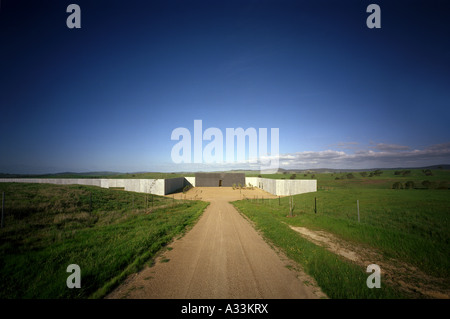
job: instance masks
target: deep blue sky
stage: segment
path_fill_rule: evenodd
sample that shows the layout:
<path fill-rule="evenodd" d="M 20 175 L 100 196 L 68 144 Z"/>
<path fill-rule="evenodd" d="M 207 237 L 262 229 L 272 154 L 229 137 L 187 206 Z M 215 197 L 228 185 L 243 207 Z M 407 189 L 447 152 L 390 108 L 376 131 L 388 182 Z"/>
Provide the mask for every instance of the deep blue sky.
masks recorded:
<path fill-rule="evenodd" d="M 171 149 L 177 143 L 169 138 L 176 127 L 186 127 L 193 133 L 194 119 L 202 119 L 203 127 L 232 128 L 279 128 L 283 168 L 312 168 L 316 167 L 359 168 L 413 166 L 450 163 L 450 7 L 447 1 L 179 1 L 38 1 L 2 0 L 0 12 L 0 173 L 37 173 L 71 171 L 179 171 L 189 169 L 208 169 L 212 167 L 175 165 L 171 159 Z M 68 29 L 66 8 L 71 2 L 81 6 L 81 29 Z M 381 29 L 368 29 L 366 8 L 372 2 L 381 6 Z"/>

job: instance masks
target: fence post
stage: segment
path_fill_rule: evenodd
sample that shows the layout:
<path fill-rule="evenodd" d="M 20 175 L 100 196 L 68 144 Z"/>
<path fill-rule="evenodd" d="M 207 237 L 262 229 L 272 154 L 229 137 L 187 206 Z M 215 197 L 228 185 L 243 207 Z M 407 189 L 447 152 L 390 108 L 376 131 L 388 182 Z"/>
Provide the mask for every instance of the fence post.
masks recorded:
<path fill-rule="evenodd" d="M 4 212 L 4 208 L 5 194 L 6 193 L 2 192 L 2 206 L 1 221 L 1 228 L 3 228 Z"/>
<path fill-rule="evenodd" d="M 315 214 L 317 214 L 317 210 L 316 197 L 315 198 L 315 204 L 314 208 Z"/>
<path fill-rule="evenodd" d="M 359 207 L 359 200 L 357 200 L 357 206 L 358 220 L 358 224 L 360 222 L 360 218 Z"/>

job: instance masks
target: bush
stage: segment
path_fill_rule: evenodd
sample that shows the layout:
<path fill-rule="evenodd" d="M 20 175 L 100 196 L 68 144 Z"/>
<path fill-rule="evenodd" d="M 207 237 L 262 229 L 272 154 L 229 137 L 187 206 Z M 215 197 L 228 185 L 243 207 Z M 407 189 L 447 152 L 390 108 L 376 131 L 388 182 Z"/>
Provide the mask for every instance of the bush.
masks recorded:
<path fill-rule="evenodd" d="M 401 182 L 396 182 L 392 185 L 392 189 L 403 189 L 403 186 Z"/>
<path fill-rule="evenodd" d="M 296 174 L 292 174 L 290 177 L 290 179 L 296 179 Z"/>
<path fill-rule="evenodd" d="M 367 176 L 367 172 L 360 172 L 360 174 L 362 177 L 366 177 Z"/>
<path fill-rule="evenodd" d="M 186 185 L 183 189 L 183 193 L 185 193 L 191 189 L 193 187 L 190 185 Z"/>
<path fill-rule="evenodd" d="M 411 172 L 410 170 L 404 170 L 402 171 L 395 171 L 394 174 L 395 175 L 409 176 Z"/>
<path fill-rule="evenodd" d="M 233 190 L 236 189 L 236 184 L 234 183 L 233 182 L 232 187 Z"/>
<path fill-rule="evenodd" d="M 354 177 L 355 176 L 351 173 L 350 173 L 345 176 L 349 179 L 353 179 Z"/>
<path fill-rule="evenodd" d="M 335 180 L 340 180 L 340 178 L 339 177 L 335 177 Z"/>
<path fill-rule="evenodd" d="M 415 185 L 413 181 L 409 181 L 405 183 L 405 189 L 412 189 L 416 186 Z"/>
<path fill-rule="evenodd" d="M 315 177 L 314 173 L 311 177 L 311 179 L 314 179 Z"/>
<path fill-rule="evenodd" d="M 433 174 L 431 170 L 429 169 L 425 169 L 427 170 L 422 170 L 423 173 L 427 176 L 433 176 Z"/>
<path fill-rule="evenodd" d="M 380 170 L 376 170 L 372 173 L 376 176 L 379 176 L 384 172 Z"/>
<path fill-rule="evenodd" d="M 431 182 L 427 180 L 426 180 L 421 183 L 425 188 L 430 188 L 431 186 Z"/>
<path fill-rule="evenodd" d="M 263 176 L 259 175 L 257 177 L 261 178 Z"/>

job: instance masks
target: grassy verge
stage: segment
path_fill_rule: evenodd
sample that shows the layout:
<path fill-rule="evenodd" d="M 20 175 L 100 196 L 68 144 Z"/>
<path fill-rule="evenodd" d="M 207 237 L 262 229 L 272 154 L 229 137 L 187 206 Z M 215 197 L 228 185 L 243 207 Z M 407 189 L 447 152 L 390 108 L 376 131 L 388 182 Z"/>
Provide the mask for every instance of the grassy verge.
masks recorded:
<path fill-rule="evenodd" d="M 256 227 L 272 242 L 283 250 L 289 258 L 299 263 L 305 270 L 309 274 L 315 278 L 318 284 L 327 295 L 331 298 L 400 298 L 404 297 L 397 291 L 391 287 L 385 285 L 380 289 L 371 289 L 367 288 L 366 282 L 368 275 L 363 269 L 342 259 L 338 256 L 321 247 L 315 245 L 297 234 L 272 213 L 272 209 L 267 206 L 258 207 L 248 201 L 244 200 L 233 203 L 237 209 L 255 223 Z"/>
<path fill-rule="evenodd" d="M 447 190 L 431 190 L 347 189 L 335 189 L 331 191 L 322 191 L 294 196 L 295 209 L 293 218 L 285 218 L 289 210 L 288 198 L 282 198 L 280 207 L 277 201 L 272 201 L 271 211 L 275 218 L 294 226 L 303 226 L 313 229 L 321 229 L 333 233 L 346 240 L 357 242 L 378 249 L 386 257 L 396 258 L 407 262 L 436 277 L 450 278 L 450 259 L 448 258 L 450 251 L 450 198 Z M 360 214 L 360 223 L 357 214 L 356 200 L 359 200 Z M 317 215 L 314 211 L 315 198 L 317 205 Z"/>
<path fill-rule="evenodd" d="M 158 196 L 76 185 L 70 186 L 38 184 L 1 183 L 0 190 L 6 194 L 4 228 L 0 230 L 0 270 L 2 277 L 0 284 L 0 298 L 100 298 L 104 296 L 116 286 L 128 275 L 138 270 L 175 236 L 184 232 L 186 228 L 194 223 L 202 213 L 208 203 L 197 201 L 184 202 Z M 66 280 L 69 275 L 66 271 L 68 264 L 78 264 L 81 269 L 81 289 L 67 289 Z"/>

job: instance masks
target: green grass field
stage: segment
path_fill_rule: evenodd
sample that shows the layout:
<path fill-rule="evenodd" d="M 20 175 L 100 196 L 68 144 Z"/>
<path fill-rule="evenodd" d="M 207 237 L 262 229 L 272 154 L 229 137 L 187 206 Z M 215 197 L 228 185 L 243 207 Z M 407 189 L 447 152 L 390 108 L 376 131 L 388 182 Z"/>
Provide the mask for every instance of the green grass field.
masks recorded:
<path fill-rule="evenodd" d="M 69 186 L 42 184 L 0 183 L 0 193 L 6 192 L 4 228 L 0 229 L 0 270 L 2 277 L 0 284 L 0 298 L 100 298 L 104 296 L 122 281 L 128 275 L 137 271 L 147 262 L 152 262 L 152 257 L 176 236 L 181 234 L 196 221 L 208 204 L 200 201 L 179 201 L 159 196 L 85 186 L 73 185 Z M 67 289 L 66 280 L 69 275 L 66 271 L 68 264 L 78 264 L 81 269 L 81 289 Z"/>
<path fill-rule="evenodd" d="M 350 242 L 373 248 L 382 253 L 384 257 L 404 261 L 437 278 L 442 278 L 448 290 L 450 286 L 450 191 L 446 186 L 450 178 L 450 172 L 445 170 L 435 170 L 430 176 L 419 170 L 413 170 L 403 175 L 394 170 L 384 171 L 377 176 L 363 176 L 358 173 L 352 173 L 353 178 L 348 178 L 346 173 L 313 174 L 318 181 L 318 192 L 297 195 L 293 196 L 295 204 L 294 217 L 286 217 L 289 213 L 288 197 L 278 199 L 255 202 L 246 200 L 233 203 L 240 211 L 251 219 L 267 238 L 283 249 L 289 257 L 297 261 L 317 280 L 319 284 L 330 297 L 345 298 L 388 298 L 402 295 L 394 289 L 375 292 L 361 285 L 361 280 L 368 277 L 364 270 L 339 257 L 332 256 L 325 249 L 308 242 L 287 225 L 306 227 L 313 230 L 324 230 Z M 403 186 L 409 181 L 414 181 L 415 189 L 392 189 L 393 183 L 400 182 Z M 291 175 L 282 174 L 269 176 L 271 178 L 289 177 Z M 311 178 L 312 173 L 307 176 L 296 174 L 296 178 Z M 360 207 L 360 223 L 357 214 L 357 199 Z M 341 284 L 346 277 L 347 287 Z M 424 185 L 423 181 L 430 181 Z"/>

